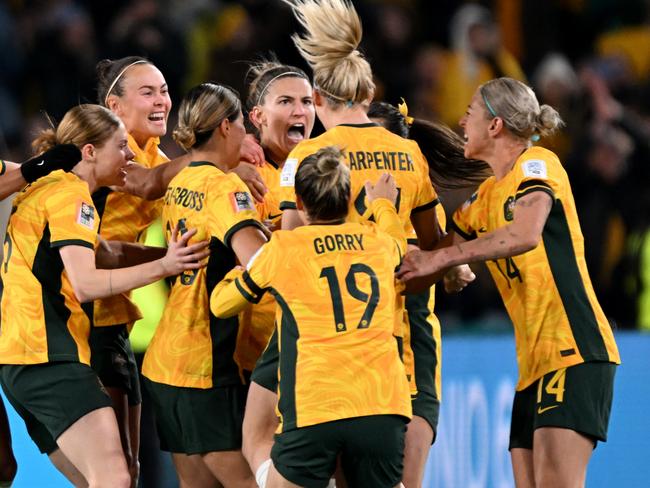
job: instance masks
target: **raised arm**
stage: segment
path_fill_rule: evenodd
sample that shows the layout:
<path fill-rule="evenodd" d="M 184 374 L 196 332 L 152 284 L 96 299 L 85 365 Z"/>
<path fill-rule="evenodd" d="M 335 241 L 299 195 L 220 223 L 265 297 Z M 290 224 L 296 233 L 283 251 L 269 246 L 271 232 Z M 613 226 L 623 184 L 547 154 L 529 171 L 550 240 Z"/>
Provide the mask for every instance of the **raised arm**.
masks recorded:
<path fill-rule="evenodd" d="M 9 196 L 25 187 L 26 185 L 51 172 L 58 169 L 69 171 L 81 160 L 81 154 L 79 150 L 76 146 L 69 144 L 58 145 L 31 159 L 19 164 L 12 162 L 0 160 L 0 200 L 3 200 Z"/>

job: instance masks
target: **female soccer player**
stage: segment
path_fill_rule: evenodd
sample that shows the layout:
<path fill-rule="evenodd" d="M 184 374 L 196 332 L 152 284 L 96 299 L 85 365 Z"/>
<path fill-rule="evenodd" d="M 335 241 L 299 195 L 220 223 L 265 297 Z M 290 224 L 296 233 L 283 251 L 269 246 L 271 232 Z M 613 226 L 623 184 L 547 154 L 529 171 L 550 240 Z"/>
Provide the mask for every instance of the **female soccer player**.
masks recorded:
<path fill-rule="evenodd" d="M 134 487 L 137 482 L 139 471 L 139 463 L 141 396 L 137 366 L 128 336 L 134 322 L 143 317 L 139 309 L 130 299 L 129 294 L 117 294 L 95 302 L 90 342 L 92 352 L 91 364 L 111 396 L 118 421 L 122 443 L 132 477 Z M 159 149 L 159 138 L 165 135 L 167 130 L 167 119 L 172 106 L 165 77 L 153 64 L 144 58 L 132 56 L 114 60 L 102 60 L 97 65 L 99 102 L 118 116 L 126 127 L 129 147 L 134 154 L 134 161 L 139 165 L 150 168 L 157 167 L 169 159 Z M 104 239 L 131 242 L 143 242 L 147 229 L 160 215 L 161 201 L 151 202 L 104 186 L 93 193 L 93 200 L 102 222 L 100 234 Z"/>
<path fill-rule="evenodd" d="M 408 316 L 408 340 L 404 340 L 404 356 L 408 372 L 410 364 L 418 392 L 412 396 L 413 416 L 407 436 L 403 484 L 408 488 L 421 486 L 431 444 L 435 442 L 441 397 L 441 335 L 440 322 L 433 312 L 435 303 L 435 287 L 420 293 L 406 295 L 405 303 Z M 436 191 L 459 188 L 474 187 L 485 179 L 487 166 L 484 162 L 464 159 L 462 139 L 450 129 L 443 125 L 409 117 L 406 102 L 401 103 L 399 108 L 383 102 L 372 102 L 368 111 L 369 118 L 402 137 L 414 139 L 421 148 L 429 166 L 429 175 Z M 459 292 L 476 277 L 466 264 L 452 269 L 445 277 L 445 289 L 449 292 Z M 445 210 L 439 204 L 436 208 L 439 224 L 443 227 L 446 221 Z M 410 249 L 417 249 L 417 239 L 412 231 L 407 234 Z"/>
<path fill-rule="evenodd" d="M 195 227 L 210 239 L 210 253 L 206 269 L 178 276 L 173 283 L 168 303 L 144 359 L 142 371 L 152 398 L 162 449 L 171 452 L 182 486 L 211 486 L 212 480 L 205 476 L 206 468 L 226 487 L 255 487 L 254 478 L 241 453 L 242 423 L 247 390 L 242 370 L 233 358 L 239 327 L 237 318 L 221 320 L 210 314 L 208 301 L 211 290 L 238 261 L 244 265 L 266 240 L 252 198 L 246 186 L 237 175 L 227 172 L 239 163 L 240 148 L 245 132 L 239 96 L 228 88 L 210 83 L 205 83 L 192 88 L 181 103 L 178 125 L 174 132 L 175 141 L 188 151 L 192 162 L 171 180 L 164 198 L 163 224 L 168 233 L 176 226 Z M 198 461 L 204 469 L 195 468 Z"/>
<path fill-rule="evenodd" d="M 620 361 L 612 330 L 594 294 L 584 259 L 584 244 L 568 179 L 556 155 L 542 147 L 533 147 L 530 141 L 550 134 L 562 124 L 558 113 L 548 105 L 540 106 L 532 90 L 521 82 L 508 78 L 499 78 L 488 82 L 478 88 L 460 124 L 465 133 L 465 157 L 485 160 L 495 172 L 453 216 L 452 231 L 446 239 L 450 246 L 435 252 L 410 252 L 398 275 L 404 280 L 427 275 L 432 282 L 448 265 L 486 261 L 515 327 L 519 379 L 513 405 L 510 445 L 515 480 L 518 487 L 551 486 L 584 486 L 588 462 L 597 440 L 605 441 L 612 399 L 615 367 Z"/>
<path fill-rule="evenodd" d="M 399 191 L 397 210 L 405 230 L 414 229 L 421 249 L 432 249 L 441 236 L 435 208 L 439 201 L 429 179 L 427 163 L 417 144 L 391 133 L 368 118 L 367 111 L 375 90 L 371 67 L 356 48 L 361 40 L 361 23 L 351 3 L 346 0 L 300 1 L 286 1 L 292 6 L 296 16 L 307 32 L 302 36 L 294 35 L 293 40 L 301 54 L 313 69 L 315 111 L 326 130 L 321 136 L 301 143 L 290 154 L 283 170 L 282 228 L 289 229 L 301 224 L 301 220 L 295 204 L 293 181 L 295 171 L 302 159 L 322 147 L 334 145 L 344 148 L 351 175 L 352 195 L 348 220 L 363 221 L 374 218 L 365 200 L 364 183 L 368 180 L 376 180 L 384 171 L 394 175 Z M 422 450 L 429 448 L 433 439 L 432 424 L 437 411 L 435 386 L 430 381 L 428 387 L 423 386 L 419 404 L 425 411 L 416 410 L 416 420 L 408 425 L 406 452 L 417 451 L 420 458 Z M 396 335 L 400 337 L 400 346 L 406 327 L 396 327 Z M 433 337 L 428 336 L 427 350 L 434 350 Z M 413 380 L 412 390 L 415 395 L 420 390 Z M 412 379 L 416 379 L 414 371 L 408 371 Z M 420 447 L 410 449 L 414 444 Z"/>
<path fill-rule="evenodd" d="M 196 270 L 203 266 L 199 261 L 206 256 L 205 243 L 184 247 L 195 231 L 189 232 L 177 242 L 173 241 L 165 256 L 136 266 L 120 269 L 98 269 L 96 265 L 106 268 L 114 268 L 124 264 L 122 258 L 129 255 L 129 244 L 105 243 L 94 250 L 98 241 L 99 218 L 90 194 L 101 186 L 121 185 L 124 181 L 124 167 L 134 154 L 128 148 L 126 130 L 118 118 L 105 108 L 95 105 L 79 105 L 67 113 L 56 130 L 45 131 L 34 143 L 39 153 L 58 144 L 75 144 L 83 157 L 70 174 L 60 171 L 38 180 L 18 196 L 14 203 L 16 208 L 10 219 L 4 245 L 5 257 L 1 267 L 3 284 L 0 348 L 0 381 L 7 397 L 26 423 L 28 431 L 42 452 L 46 452 L 73 482 L 95 486 L 130 486 L 130 480 L 110 399 L 90 366 L 90 351 L 88 341 L 93 300 L 114 295 L 187 270 Z"/>
<path fill-rule="evenodd" d="M 245 272 L 234 270 L 211 295 L 211 309 L 218 316 L 229 316 L 241 309 L 247 301 L 256 302 L 269 289 L 279 305 L 276 317 L 279 329 L 279 409 L 281 424 L 271 454 L 273 462 L 267 483 L 267 487 L 327 486 L 340 456 L 343 472 L 351 487 L 398 487 L 402 476 L 405 423 L 411 414 L 409 387 L 393 334 L 398 309 L 393 274 L 407 243 L 393 203 L 398 193 L 393 179 L 387 174 L 381 176 L 375 188 L 366 183 L 368 201 L 378 225 L 346 222 L 351 194 L 350 170 L 343 162 L 343 153 L 337 148 L 327 147 L 304 159 L 295 177 L 297 206 L 305 211 L 309 224 L 290 231 L 277 231 L 249 263 Z"/>
<path fill-rule="evenodd" d="M 280 175 L 288 154 L 301 141 L 310 137 L 315 118 L 311 84 L 307 76 L 301 69 L 272 60 L 259 62 L 251 67 L 247 105 L 250 120 L 264 149 L 266 161 L 258 170 L 268 190 L 264 197 L 264 203 L 256 205 L 261 219 L 272 229 L 279 228 L 282 213 L 280 209 Z M 255 474 L 261 464 L 270 458 L 273 436 L 278 424 L 275 408 L 277 401 L 277 367 L 268 371 L 269 375 L 253 375 L 249 389 L 243 426 L 243 438 L 242 451 Z M 240 315 L 242 329 L 236 353 L 238 362 L 246 370 L 251 372 L 275 328 L 275 301 L 271 295 L 265 295 L 260 302 L 247 307 Z"/>

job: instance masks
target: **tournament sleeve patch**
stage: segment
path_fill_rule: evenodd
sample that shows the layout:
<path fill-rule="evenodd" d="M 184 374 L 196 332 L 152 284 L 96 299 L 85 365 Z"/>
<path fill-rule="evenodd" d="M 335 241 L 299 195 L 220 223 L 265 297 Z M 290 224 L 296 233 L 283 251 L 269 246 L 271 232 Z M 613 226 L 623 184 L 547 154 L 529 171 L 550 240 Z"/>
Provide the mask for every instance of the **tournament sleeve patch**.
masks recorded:
<path fill-rule="evenodd" d="M 547 171 L 546 162 L 540 159 L 530 159 L 532 160 L 527 160 L 522 163 L 522 168 L 524 176 L 525 177 L 548 179 Z"/>
<path fill-rule="evenodd" d="M 284 164 L 280 177 L 280 187 L 291 187 L 295 186 L 295 176 L 297 169 L 298 163 L 298 159 L 294 158 L 288 158 Z"/>
<path fill-rule="evenodd" d="M 230 197 L 232 206 L 235 213 L 243 211 L 251 211 L 255 209 L 252 199 L 251 195 L 247 192 L 240 191 L 230 192 Z"/>
<path fill-rule="evenodd" d="M 77 218 L 77 223 L 94 231 L 95 210 L 93 206 L 82 201 L 78 209 Z"/>

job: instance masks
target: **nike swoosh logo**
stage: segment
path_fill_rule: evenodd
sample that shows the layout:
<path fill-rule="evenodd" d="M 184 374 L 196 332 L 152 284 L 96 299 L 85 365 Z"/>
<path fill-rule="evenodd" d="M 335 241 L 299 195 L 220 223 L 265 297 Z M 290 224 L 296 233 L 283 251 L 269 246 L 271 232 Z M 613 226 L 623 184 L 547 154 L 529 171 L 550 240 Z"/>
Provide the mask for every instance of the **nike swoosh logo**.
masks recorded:
<path fill-rule="evenodd" d="M 274 215 L 269 214 L 268 219 L 270 220 L 274 220 L 274 219 L 282 216 L 282 213 L 278 213 L 280 214 Z"/>
<path fill-rule="evenodd" d="M 537 413 L 540 414 L 541 414 L 549 410 L 559 407 L 559 405 L 553 405 L 555 406 L 544 407 L 546 408 L 539 407 Z"/>
<path fill-rule="evenodd" d="M 41 162 L 36 164 L 37 166 L 41 166 L 43 165 L 45 161 L 43 159 Z"/>
<path fill-rule="evenodd" d="M 480 233 L 486 233 L 487 231 L 488 230 L 484 227 L 482 227 L 477 231 Z"/>

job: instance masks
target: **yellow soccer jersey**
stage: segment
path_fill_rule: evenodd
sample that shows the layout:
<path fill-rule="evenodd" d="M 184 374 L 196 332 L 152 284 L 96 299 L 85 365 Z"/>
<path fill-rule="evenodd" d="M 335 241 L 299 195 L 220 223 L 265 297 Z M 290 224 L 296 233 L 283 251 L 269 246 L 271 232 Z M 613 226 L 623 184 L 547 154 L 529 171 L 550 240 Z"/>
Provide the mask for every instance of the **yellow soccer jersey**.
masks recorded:
<path fill-rule="evenodd" d="M 420 350 L 426 349 L 427 351 L 434 350 L 435 359 L 434 366 L 434 381 L 435 391 L 428 392 L 434 394 L 441 401 L 441 359 L 442 355 L 441 342 L 441 328 L 440 321 L 434 313 L 435 301 L 435 284 L 429 289 L 429 298 L 427 304 L 427 315 L 422 317 L 422 324 L 426 323 L 429 326 L 430 330 L 423 331 L 430 342 L 422 346 Z M 404 317 L 403 322 L 399 327 L 403 327 L 403 340 L 402 344 L 403 350 L 402 356 L 410 386 L 412 395 L 416 394 L 422 388 L 416 384 L 415 363 L 411 341 L 412 336 L 411 329 L 414 326 L 409 322 L 408 314 L 405 310 L 403 314 Z M 441 229 L 446 228 L 446 217 L 444 209 L 441 205 L 436 205 L 436 216 Z M 417 237 L 414 230 L 411 226 L 406 235 L 409 246 L 417 246 Z M 425 312 L 422 310 L 417 311 L 421 314 Z M 422 332 L 417 336 L 422 338 Z M 408 307 L 408 300 L 406 304 Z"/>
<path fill-rule="evenodd" d="M 300 227 L 292 231 L 277 231 L 252 260 L 243 276 L 244 286 L 236 280 L 237 288 L 246 299 L 253 301 L 268 287 L 278 303 L 276 322 L 279 326 L 279 399 L 278 408 L 281 418 L 281 431 L 342 419 L 362 416 L 388 414 L 411 416 L 409 387 L 393 334 L 396 294 L 394 283 L 394 271 L 401 259 L 400 250 L 394 239 L 373 224 L 345 223 L 338 225 L 313 225 Z"/>
<path fill-rule="evenodd" d="M 522 390 L 548 372 L 588 361 L 603 361 L 619 363 L 620 359 L 611 328 L 597 300 L 588 274 L 584 256 L 584 243 L 567 175 L 555 154 L 541 147 L 532 147 L 524 152 L 507 175 L 497 182 L 493 176 L 482 183 L 477 191 L 454 215 L 452 223 L 454 230 L 466 239 L 471 239 L 506 225 L 513 219 L 513 210 L 516 200 L 534 191 L 546 191 L 553 199 L 553 205 L 542 234 L 542 240 L 537 247 L 521 255 L 487 262 L 488 267 L 495 281 L 514 326 L 519 374 L 517 390 Z"/>
<path fill-rule="evenodd" d="M 368 210 L 364 186 L 367 181 L 376 182 L 383 173 L 391 173 L 395 179 L 399 192 L 396 205 L 400 219 L 404 224 L 405 231 L 410 225 L 410 213 L 427 209 L 436 205 L 438 201 L 428 174 L 428 165 L 416 142 L 402 138 L 374 123 L 355 125 L 339 125 L 330 129 L 318 137 L 300 142 L 288 156 L 281 174 L 281 209 L 296 209 L 294 183 L 296 170 L 304 158 L 327 146 L 337 146 L 343 149 L 351 177 L 351 199 L 348 220 L 358 222 L 372 219 L 372 213 Z"/>
<path fill-rule="evenodd" d="M 240 322 L 240 328 L 235 357 L 238 364 L 246 371 L 252 371 L 258 359 L 264 350 L 275 328 L 275 314 L 276 302 L 270 294 L 265 294 L 258 303 L 251 304 L 239 314 Z M 282 214 L 279 206 L 280 198 L 280 176 L 281 170 L 275 162 L 267 158 L 265 163 L 258 171 L 268 190 L 264 197 L 264 202 L 260 203 L 256 202 L 256 206 L 260 220 L 264 222 L 269 220 L 272 227 L 279 228 Z"/>
<path fill-rule="evenodd" d="M 106 188 L 101 188 L 93 194 L 93 200 L 101 219 L 100 236 L 106 240 L 112 240 L 130 242 L 143 242 L 145 230 L 160 214 L 162 200 L 148 201 L 135 196 Z M 130 292 L 95 301 L 94 312 L 94 326 L 106 326 L 131 323 L 143 317 L 139 309 L 129 298 Z M 159 138 L 152 138 L 147 141 L 144 149 L 140 148 L 133 138 L 128 134 L 128 146 L 135 154 L 134 161 L 146 167 L 153 168 L 169 160 L 158 148 Z"/>
<path fill-rule="evenodd" d="M 262 222 L 267 220 L 279 227 L 281 218 L 280 201 L 281 195 L 280 182 L 281 168 L 275 163 L 268 158 L 262 167 L 257 168 L 260 175 L 266 186 L 268 191 L 264 196 L 264 202 L 255 204 Z"/>
<path fill-rule="evenodd" d="M 152 381 L 180 387 L 207 388 L 241 383 L 241 372 L 233 357 L 238 331 L 238 318 L 218 319 L 209 312 L 209 297 L 213 288 L 236 264 L 236 257 L 230 246 L 230 240 L 234 233 L 247 225 L 261 226 L 252 199 L 245 184 L 234 173 L 225 174 L 210 162 L 192 162 L 171 181 L 164 198 L 163 213 L 163 225 L 167 233 L 167 239 L 178 222 L 183 229 L 196 228 L 211 240 L 207 267 L 183 273 L 175 278 L 164 313 L 146 353 L 143 365 L 143 374 Z"/>
<path fill-rule="evenodd" d="M 71 173 L 56 171 L 30 185 L 16 198 L 4 242 L 4 263 L 0 266 L 4 287 L 1 304 L 0 363 L 5 364 L 37 364 L 55 361 L 74 361 L 89 364 L 90 354 L 88 343 L 92 304 L 81 305 L 75 295 L 64 268 L 59 249 L 64 246 L 75 245 L 94 249 L 100 220 L 92 203 L 87 183 Z"/>

